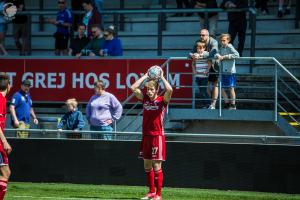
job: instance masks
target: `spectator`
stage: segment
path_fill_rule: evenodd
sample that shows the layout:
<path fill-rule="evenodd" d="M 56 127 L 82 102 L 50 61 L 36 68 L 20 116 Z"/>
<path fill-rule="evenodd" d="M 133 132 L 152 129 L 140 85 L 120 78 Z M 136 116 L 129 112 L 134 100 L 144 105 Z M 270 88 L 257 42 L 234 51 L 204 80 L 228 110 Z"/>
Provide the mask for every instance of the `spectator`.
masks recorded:
<path fill-rule="evenodd" d="M 110 27 L 106 29 L 104 33 L 104 37 L 105 39 L 102 50 L 99 51 L 100 56 L 122 56 L 123 54 L 122 46 L 121 41 L 121 40 L 115 37 L 114 38 L 115 31 L 113 26 L 108 26 Z"/>
<path fill-rule="evenodd" d="M 28 19 L 26 15 L 19 14 L 18 13 L 12 21 L 13 23 L 13 32 L 16 46 L 19 50 L 20 52 L 18 53 L 22 56 L 23 55 L 27 55 L 29 50 L 28 48 L 29 40 L 28 29 L 28 25 L 27 23 Z M 25 5 L 24 0 L 10 0 L 10 2 L 14 4 L 17 7 L 18 11 L 18 12 L 25 11 Z"/>
<path fill-rule="evenodd" d="M 102 23 L 102 20 L 101 15 L 97 10 L 96 8 L 95 10 L 92 1 L 93 0 L 83 0 L 82 2 L 82 6 L 84 9 L 86 13 L 85 14 L 83 17 L 82 22 L 83 23 L 86 25 L 87 29 L 85 33 L 88 37 L 93 37 L 92 32 L 92 26 L 94 25 L 98 25 L 99 27 Z"/>
<path fill-rule="evenodd" d="M 5 48 L 4 44 L 7 28 L 7 24 L 5 19 L 3 15 L 1 13 L 0 18 L 0 50 L 1 50 L 3 55 L 5 56 L 8 55 L 8 54 Z M 2 12 L 4 8 L 5 0 L 0 1 L 0 11 Z"/>
<path fill-rule="evenodd" d="M 75 56 L 81 52 L 81 51 L 89 42 L 90 41 L 88 37 L 86 37 L 84 33 L 85 33 L 86 27 L 85 25 L 81 23 L 81 24 L 78 25 L 78 35 L 74 38 L 72 38 L 70 42 L 69 53 L 70 56 Z"/>
<path fill-rule="evenodd" d="M 202 29 L 205 28 L 209 30 L 210 34 L 210 36 L 215 37 L 216 33 L 218 17 L 218 13 L 214 12 L 213 13 L 211 12 L 208 13 L 208 24 L 207 24 L 206 25 L 205 17 L 205 13 L 201 12 L 202 13 L 198 13 L 200 20 L 201 27 Z M 218 8 L 218 6 L 216 0 L 192 0 L 192 7 L 197 8 Z M 208 25 L 208 27 L 206 26 Z"/>
<path fill-rule="evenodd" d="M 112 126 L 114 121 L 118 120 L 121 117 L 123 108 L 119 101 L 117 99 L 114 95 L 110 93 L 105 91 L 105 84 L 103 81 L 99 80 L 99 81 L 95 82 L 94 87 L 95 94 L 91 97 L 87 105 L 86 110 L 86 116 L 88 121 L 90 125 L 90 130 L 93 131 L 105 131 L 110 132 L 113 130 Z M 104 138 L 104 139 L 109 140 L 113 139 L 112 138 L 112 134 L 110 133 L 105 133 Z"/>
<path fill-rule="evenodd" d="M 57 26 L 57 30 L 54 35 L 55 39 L 55 55 L 60 55 L 62 51 L 63 56 L 64 55 L 68 55 L 68 43 L 70 35 L 70 30 L 72 23 L 72 15 L 66 4 L 66 0 L 58 0 L 58 5 L 59 11 L 58 11 L 56 19 L 48 19 L 48 22 Z"/>
<path fill-rule="evenodd" d="M 33 122 L 37 125 L 38 124 L 38 120 L 35 114 L 34 110 L 32 106 L 32 102 L 29 91 L 31 86 L 31 82 L 28 80 L 24 80 L 21 85 L 21 90 L 20 90 L 13 95 L 10 106 L 11 118 L 12 125 L 14 128 L 23 129 L 29 129 L 30 127 L 30 114 L 33 118 Z M 20 131 L 16 133 L 18 137 L 28 137 L 28 132 L 22 132 Z"/>
<path fill-rule="evenodd" d="M 193 57 L 193 73 L 195 77 L 195 80 L 197 84 L 199 87 L 200 99 L 204 101 L 202 102 L 206 102 L 210 97 L 210 94 L 209 87 L 206 87 L 207 83 L 208 85 L 208 79 L 207 81 L 209 71 L 212 65 L 212 64 L 211 60 L 205 59 L 203 59 L 203 56 L 202 56 L 206 48 L 206 44 L 203 42 L 197 42 L 197 49 L 196 53 L 191 53 L 191 57 Z"/>
<path fill-rule="evenodd" d="M 99 13 L 102 13 L 103 9 L 104 0 L 93 0 L 93 2 Z"/>
<path fill-rule="evenodd" d="M 0 76 L 0 139 L 1 143 L 0 148 L 0 169 L 1 173 L 0 178 L 0 186 L 1 184 L 0 191 L 0 199 L 3 200 L 6 192 L 7 191 L 7 187 L 8 181 L 10 177 L 11 171 L 9 166 L 8 155 L 9 154 L 11 153 L 12 149 L 5 136 L 4 132 L 4 128 L 6 120 L 6 96 L 9 92 L 10 91 L 10 87 L 9 76 L 1 71 Z"/>
<path fill-rule="evenodd" d="M 104 38 L 102 36 L 102 29 L 98 26 L 100 25 L 93 25 L 92 29 L 93 39 L 82 49 L 80 53 L 75 56 L 79 58 L 83 55 L 92 56 L 99 56 L 100 49 L 104 48 L 103 47 L 104 42 Z"/>
<path fill-rule="evenodd" d="M 214 59 L 215 55 L 218 51 L 218 43 L 214 38 L 210 37 L 209 32 L 207 29 L 202 29 L 200 32 L 200 39 L 196 41 L 193 49 L 192 53 L 196 53 L 197 51 L 197 43 L 200 42 L 204 42 L 206 45 L 206 50 L 203 52 L 204 53 L 197 58 Z M 209 88 L 208 86 L 209 89 L 211 84 L 212 85 L 212 89 L 210 93 L 211 95 L 212 103 L 214 106 L 218 97 L 218 86 L 217 63 L 213 60 L 212 61 L 212 67 L 210 67 L 207 86 L 208 84 Z M 196 57 L 192 55 L 191 57 L 192 59 L 196 59 Z M 202 86 L 206 85 L 204 81 Z M 213 107 L 208 107 L 213 110 Z"/>
<path fill-rule="evenodd" d="M 236 72 L 235 62 L 235 58 L 239 58 L 239 53 L 235 50 L 232 44 L 230 44 L 230 35 L 228 34 L 221 34 L 219 38 L 220 38 L 221 46 L 218 53 L 215 56 L 218 61 L 221 62 L 222 72 L 222 95 L 225 101 L 225 108 L 234 109 L 235 111 L 236 107 L 235 101 L 236 97 L 236 96 L 234 88 L 236 84 L 236 79 L 234 75 Z M 228 97 L 225 91 L 225 88 L 229 88 L 230 96 L 230 100 L 229 102 Z"/>
<path fill-rule="evenodd" d="M 192 8 L 191 7 L 189 0 L 176 0 L 177 8 L 179 9 L 183 9 L 183 4 L 184 4 L 186 9 Z M 185 14 L 181 13 L 177 13 L 172 16 L 173 17 L 181 17 Z M 187 13 L 186 16 L 192 16 L 192 13 Z"/>
<path fill-rule="evenodd" d="M 268 4 L 268 0 L 256 0 L 256 4 L 255 5 L 256 9 L 260 9 L 261 13 L 264 14 L 269 14 Z"/>
<path fill-rule="evenodd" d="M 57 127 L 60 132 L 65 127 L 66 130 L 73 130 L 75 131 L 82 130 L 85 125 L 85 120 L 84 122 L 83 116 L 81 111 L 79 111 L 77 107 L 78 103 L 78 102 L 73 98 L 66 100 L 66 104 L 68 112 L 62 117 Z M 74 132 L 76 133 L 68 133 L 67 136 L 69 138 L 81 138 L 81 135 L 82 134 Z"/>
<path fill-rule="evenodd" d="M 285 15 L 289 15 L 291 12 L 291 0 L 279 0 L 278 3 L 279 3 L 278 12 L 278 16 L 279 18 L 283 17 L 283 13 Z M 286 4 L 285 7 L 285 11 L 283 12 L 284 3 Z"/>
<path fill-rule="evenodd" d="M 77 31 L 78 29 L 78 24 L 82 22 L 81 18 L 82 20 L 82 18 L 81 14 L 75 14 L 74 12 L 73 19 L 73 23 L 72 25 L 73 31 Z M 71 5 L 72 11 L 83 11 L 83 9 L 82 4 L 80 0 L 72 0 Z"/>
<path fill-rule="evenodd" d="M 233 44 L 237 34 L 238 36 L 238 47 L 237 49 L 241 57 L 244 49 L 244 45 L 246 37 L 247 22 L 246 15 L 246 11 L 242 11 L 238 12 L 228 12 L 228 16 L 229 24 L 228 32 L 231 36 L 231 40 L 232 44 Z M 236 8 L 240 9 L 249 7 L 248 6 L 248 0 L 224 0 L 221 5 L 222 8 L 227 9 L 227 8 L 232 9 Z"/>

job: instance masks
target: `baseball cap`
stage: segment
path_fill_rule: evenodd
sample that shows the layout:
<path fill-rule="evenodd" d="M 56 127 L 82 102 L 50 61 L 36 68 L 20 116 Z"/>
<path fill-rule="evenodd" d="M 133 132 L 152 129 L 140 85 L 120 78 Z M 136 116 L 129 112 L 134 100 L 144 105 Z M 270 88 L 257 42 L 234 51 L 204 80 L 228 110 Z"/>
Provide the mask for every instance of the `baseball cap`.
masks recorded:
<path fill-rule="evenodd" d="M 23 80 L 22 83 L 22 85 L 29 86 L 31 86 L 31 82 L 28 80 Z"/>

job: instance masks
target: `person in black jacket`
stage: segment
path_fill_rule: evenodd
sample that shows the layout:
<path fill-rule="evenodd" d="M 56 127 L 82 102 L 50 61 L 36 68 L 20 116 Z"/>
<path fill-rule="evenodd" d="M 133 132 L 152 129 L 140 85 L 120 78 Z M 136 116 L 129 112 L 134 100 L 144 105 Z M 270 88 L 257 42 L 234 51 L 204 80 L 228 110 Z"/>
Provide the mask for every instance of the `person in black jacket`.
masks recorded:
<path fill-rule="evenodd" d="M 218 13 L 214 12 L 209 12 L 208 15 L 208 24 L 206 24 L 205 19 L 205 13 L 203 12 L 199 13 L 198 14 L 200 18 L 201 29 L 205 28 L 209 30 L 210 36 L 215 37 L 216 33 L 218 17 Z M 218 4 L 217 4 L 216 0 L 192 0 L 191 2 L 191 6 L 194 8 L 218 8 Z"/>
<path fill-rule="evenodd" d="M 246 37 L 247 22 L 246 15 L 246 11 L 241 11 L 239 12 L 228 12 L 228 17 L 229 23 L 228 32 L 231 36 L 231 43 L 233 43 L 237 35 L 238 35 L 238 47 L 237 49 L 241 57 L 244 49 L 244 45 Z M 244 8 L 248 8 L 248 0 L 224 0 L 221 5 L 221 8 L 226 9 L 232 9 L 237 8 L 239 9 Z"/>

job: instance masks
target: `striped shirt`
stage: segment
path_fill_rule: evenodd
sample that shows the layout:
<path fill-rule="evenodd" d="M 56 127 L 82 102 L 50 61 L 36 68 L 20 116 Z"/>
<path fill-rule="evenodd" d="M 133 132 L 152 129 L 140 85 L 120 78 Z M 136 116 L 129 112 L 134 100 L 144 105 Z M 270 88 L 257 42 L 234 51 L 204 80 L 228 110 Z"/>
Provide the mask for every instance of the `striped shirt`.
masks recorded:
<path fill-rule="evenodd" d="M 194 76 L 204 78 L 208 76 L 209 75 L 204 73 L 208 70 L 208 60 L 206 59 L 198 59 L 194 61 L 193 64 L 195 69 L 196 75 Z"/>

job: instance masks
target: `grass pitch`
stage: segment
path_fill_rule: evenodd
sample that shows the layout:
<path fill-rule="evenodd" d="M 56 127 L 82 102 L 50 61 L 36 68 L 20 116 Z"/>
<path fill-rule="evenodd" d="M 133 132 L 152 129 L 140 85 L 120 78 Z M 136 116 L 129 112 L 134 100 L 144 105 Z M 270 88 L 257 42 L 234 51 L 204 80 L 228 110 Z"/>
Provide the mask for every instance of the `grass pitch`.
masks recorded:
<path fill-rule="evenodd" d="M 58 184 L 54 183 L 50 184 L 46 183 L 30 183 L 10 182 L 5 200 L 46 200 L 44 199 L 53 200 L 97 200 L 95 199 L 104 200 L 136 200 L 143 196 L 147 191 L 147 187 L 133 186 L 122 186 L 100 185 L 69 184 Z M 232 191 L 211 190 L 180 188 L 163 188 L 163 199 L 166 200 L 235 200 L 300 200 L 300 195 L 281 194 L 273 193 L 250 192 Z"/>

